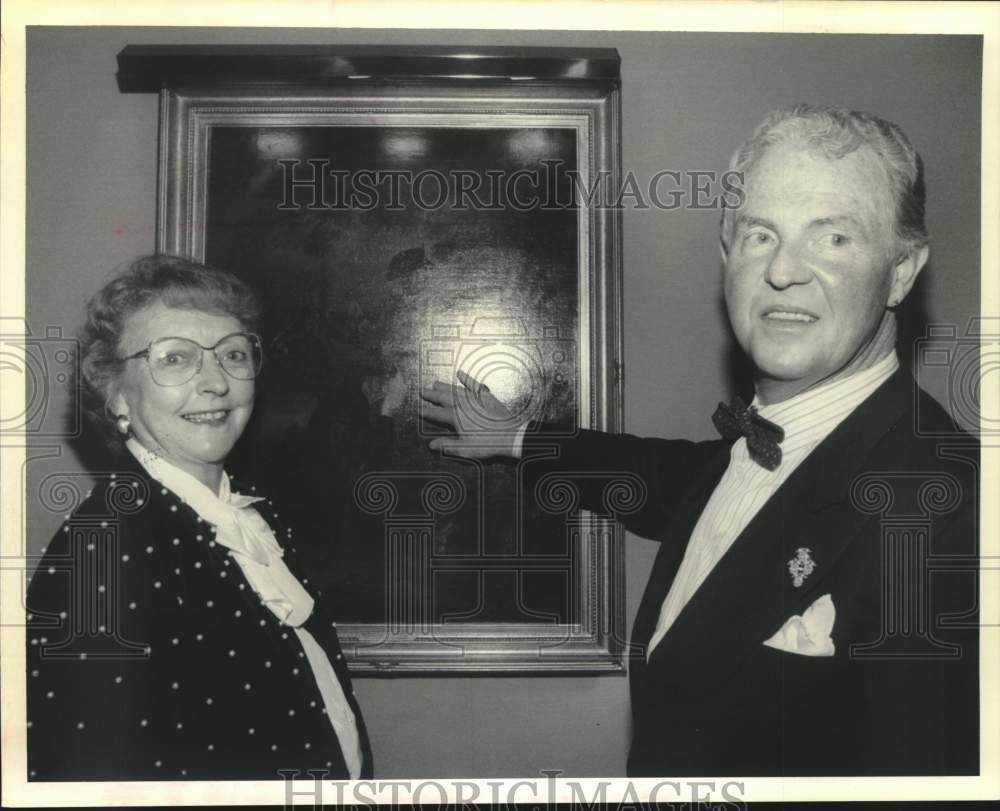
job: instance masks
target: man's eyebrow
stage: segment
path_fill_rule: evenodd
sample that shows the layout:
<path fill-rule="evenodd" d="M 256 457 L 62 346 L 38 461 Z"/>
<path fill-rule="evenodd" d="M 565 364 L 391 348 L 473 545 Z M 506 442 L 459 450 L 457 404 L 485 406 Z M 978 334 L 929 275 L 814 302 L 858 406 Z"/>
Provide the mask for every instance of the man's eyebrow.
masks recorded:
<path fill-rule="evenodd" d="M 809 222 L 807 227 L 812 228 L 828 226 L 851 225 L 862 230 L 867 230 L 866 223 L 861 219 L 851 214 L 844 214 L 818 218 Z M 735 226 L 747 228 L 758 226 L 764 227 L 774 231 L 778 230 L 774 222 L 768 219 L 754 216 L 739 215 L 736 220 Z"/>
<path fill-rule="evenodd" d="M 737 227 L 747 227 L 762 226 L 772 230 L 777 230 L 773 222 L 764 218 L 742 215 L 742 214 L 737 217 L 736 224 Z"/>
<path fill-rule="evenodd" d="M 847 214 L 825 217 L 814 219 L 809 223 L 809 227 L 817 227 L 847 225 L 851 225 L 861 230 L 866 231 L 868 230 L 864 221 L 853 215 Z"/>

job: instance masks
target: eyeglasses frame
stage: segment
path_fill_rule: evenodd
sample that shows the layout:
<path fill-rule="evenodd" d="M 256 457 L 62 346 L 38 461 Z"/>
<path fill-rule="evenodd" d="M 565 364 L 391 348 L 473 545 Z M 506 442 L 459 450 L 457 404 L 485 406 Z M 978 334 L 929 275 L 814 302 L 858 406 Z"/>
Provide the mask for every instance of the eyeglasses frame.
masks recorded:
<path fill-rule="evenodd" d="M 161 384 L 155 377 L 150 368 L 150 375 L 156 384 L 168 388 L 183 385 L 196 377 L 202 370 L 204 366 L 204 351 L 211 352 L 220 369 L 233 380 L 252 380 L 258 377 L 263 366 L 264 355 L 262 338 L 256 333 L 244 331 L 237 331 L 222 337 L 212 346 L 205 346 L 192 339 L 181 336 L 165 336 L 151 340 L 146 348 L 132 355 L 116 359 L 123 363 L 135 359 L 146 358 L 148 368 L 152 345 L 161 341 L 174 340 L 182 340 L 187 341 L 199 347 L 202 351 L 197 368 L 187 380 L 174 384 Z M 238 378 L 231 374 L 222 363 L 215 351 L 221 343 L 235 336 L 246 336 L 256 343 L 256 347 L 260 353 L 260 367 L 251 378 Z"/>

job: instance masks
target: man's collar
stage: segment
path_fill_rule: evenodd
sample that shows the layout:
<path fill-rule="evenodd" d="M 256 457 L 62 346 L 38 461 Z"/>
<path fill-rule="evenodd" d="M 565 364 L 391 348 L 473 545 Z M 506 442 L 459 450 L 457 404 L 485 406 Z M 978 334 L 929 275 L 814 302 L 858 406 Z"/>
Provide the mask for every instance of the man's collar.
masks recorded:
<path fill-rule="evenodd" d="M 785 433 L 784 448 L 821 441 L 825 434 L 843 420 L 898 370 L 899 364 L 895 349 L 870 367 L 845 377 L 816 386 L 779 403 L 761 405 L 755 396 L 753 404 L 760 415 L 767 420 L 781 426 Z"/>
<path fill-rule="evenodd" d="M 899 366 L 897 352 L 893 349 L 873 365 L 844 377 L 840 378 L 811 387 L 781 402 L 763 405 L 755 393 L 752 404 L 760 414 L 767 417 L 780 414 L 787 409 L 796 409 L 798 405 L 804 402 L 817 401 L 835 396 L 841 391 L 861 386 L 875 379 L 888 379 Z"/>
<path fill-rule="evenodd" d="M 911 374 L 901 366 L 868 397 L 824 439 L 803 465 L 802 491 L 814 510 L 847 499 L 850 484 L 877 444 L 898 421 L 907 409 L 912 409 L 916 385 Z"/>

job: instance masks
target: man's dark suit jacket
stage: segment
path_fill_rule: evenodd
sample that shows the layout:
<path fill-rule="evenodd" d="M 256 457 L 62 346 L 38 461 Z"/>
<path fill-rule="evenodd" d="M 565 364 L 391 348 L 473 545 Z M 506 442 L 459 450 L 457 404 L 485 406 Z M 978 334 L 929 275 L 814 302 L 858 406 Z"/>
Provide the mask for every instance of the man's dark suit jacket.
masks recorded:
<path fill-rule="evenodd" d="M 331 779 L 347 778 L 347 769 L 313 674 L 295 633 L 262 604 L 225 547 L 212 541 L 211 527 L 173 493 L 162 488 L 129 456 L 114 474 L 98 474 L 98 484 L 49 545 L 30 583 L 27 602 L 27 760 L 30 780 L 280 780 L 279 769 L 325 769 Z M 328 656 L 356 718 L 364 755 L 363 774 L 371 776 L 372 762 L 365 728 L 325 599 L 311 587 L 296 563 L 296 536 L 268 500 L 255 504 L 285 550 L 284 561 L 317 602 L 305 626 Z M 252 494 L 249 489 L 233 481 L 233 491 Z"/>
<path fill-rule="evenodd" d="M 673 441 L 585 432 L 570 440 L 555 440 L 529 430 L 524 453 L 558 444 L 560 471 L 627 471 L 643 478 L 648 494 L 641 510 L 616 516 L 630 531 L 662 542 L 637 614 L 631 640 L 642 652 L 629 662 L 634 735 L 627 768 L 633 776 L 697 774 L 796 775 L 977 774 L 979 769 L 977 582 L 970 570 L 977 556 L 978 444 L 956 431 L 942 408 L 915 385 L 910 375 L 899 370 L 827 436 L 761 508 L 691 599 L 647 661 L 644 653 L 696 522 L 729 462 L 731 441 Z M 762 645 L 788 621 L 828 593 L 836 609 L 833 657 L 807 657 Z M 808 548 L 816 569 L 796 588 L 788 566 L 800 547 Z M 600 493 L 582 476 L 579 483 L 584 508 L 603 510 Z M 928 536 L 935 573 L 919 565 L 920 535 Z M 921 438 L 914 433 L 916 407 L 924 430 L 950 434 L 953 440 Z M 929 623 L 923 628 L 919 601 L 930 596 Z M 964 615 L 959 625 L 945 625 L 944 614 Z"/>

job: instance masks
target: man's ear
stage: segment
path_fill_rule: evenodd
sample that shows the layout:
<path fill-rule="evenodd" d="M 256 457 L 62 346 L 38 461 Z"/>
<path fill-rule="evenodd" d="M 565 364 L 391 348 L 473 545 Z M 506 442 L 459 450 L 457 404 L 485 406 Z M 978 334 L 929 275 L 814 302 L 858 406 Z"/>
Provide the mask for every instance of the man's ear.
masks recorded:
<path fill-rule="evenodd" d="M 929 247 L 925 245 L 911 250 L 898 260 L 892 270 L 893 276 L 887 306 L 892 307 L 898 306 L 910 292 L 920 272 L 928 260 L 929 254 Z"/>

